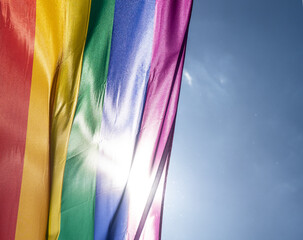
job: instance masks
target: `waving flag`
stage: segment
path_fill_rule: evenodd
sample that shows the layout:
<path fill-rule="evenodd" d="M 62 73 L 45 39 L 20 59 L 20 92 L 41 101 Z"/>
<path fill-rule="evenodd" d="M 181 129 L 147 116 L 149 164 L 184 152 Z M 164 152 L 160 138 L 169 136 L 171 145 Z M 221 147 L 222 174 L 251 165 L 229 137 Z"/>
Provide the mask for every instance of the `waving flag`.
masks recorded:
<path fill-rule="evenodd" d="M 37 0 L 10 1 L 0 0 L 0 203 L 0 239 L 49 239 L 53 240 L 88 239 L 160 239 L 165 185 L 175 123 L 192 1 L 188 0 L 83 0 L 79 1 Z"/>

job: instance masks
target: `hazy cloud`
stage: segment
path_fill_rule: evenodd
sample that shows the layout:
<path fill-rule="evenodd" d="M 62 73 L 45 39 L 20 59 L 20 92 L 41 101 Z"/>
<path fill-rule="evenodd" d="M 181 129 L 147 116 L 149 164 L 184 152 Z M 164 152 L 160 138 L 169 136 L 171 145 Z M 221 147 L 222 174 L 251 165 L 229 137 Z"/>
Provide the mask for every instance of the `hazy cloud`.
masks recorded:
<path fill-rule="evenodd" d="M 192 77 L 189 72 L 185 69 L 184 68 L 183 74 L 187 84 L 190 86 L 192 86 Z"/>

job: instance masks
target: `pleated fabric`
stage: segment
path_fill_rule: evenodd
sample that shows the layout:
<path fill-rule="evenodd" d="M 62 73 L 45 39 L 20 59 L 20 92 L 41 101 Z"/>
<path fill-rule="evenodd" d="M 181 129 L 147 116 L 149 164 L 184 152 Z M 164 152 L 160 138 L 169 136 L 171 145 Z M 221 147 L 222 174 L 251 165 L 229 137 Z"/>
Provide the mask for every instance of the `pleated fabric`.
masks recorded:
<path fill-rule="evenodd" d="M 60 239 L 94 239 L 94 212 L 95 200 L 96 178 L 96 169 L 100 154 L 99 147 L 101 123 L 103 101 L 106 85 L 111 45 L 115 0 L 104 0 L 106 1 L 93 0 L 91 10 L 90 21 L 84 55 L 80 87 L 76 111 L 74 121 L 72 126 L 65 167 L 62 193 L 61 216 L 61 225 L 56 234 Z"/>
<path fill-rule="evenodd" d="M 90 0 L 76 2 L 71 0 L 61 1 L 54 0 L 48 1 L 36 0 L 36 28 L 32 83 L 29 110 L 25 156 L 17 226 L 16 235 L 17 239 L 45 239 L 49 208 L 49 202 L 53 203 L 55 198 L 62 193 L 58 188 L 58 183 L 63 177 L 62 170 L 66 157 L 66 150 L 72 119 L 75 109 L 80 76 L 82 57 L 86 34 L 90 5 Z M 51 198 L 49 199 L 50 186 L 51 186 Z M 50 184 L 50 177 L 53 178 Z"/>
<path fill-rule="evenodd" d="M 192 2 L 191 0 L 90 0 L 74 1 L 42 0 L 17 2 L 5 0 L 0 0 L 0 179 L 0 239 L 44 239 L 59 240 L 86 239 L 160 239 L 165 185 L 173 137 Z"/>
<path fill-rule="evenodd" d="M 162 207 L 166 177 L 165 173 L 168 165 L 172 143 L 174 127 L 179 95 L 184 58 L 188 25 L 191 11 L 191 1 L 156 0 L 156 11 L 152 59 L 142 121 L 138 135 L 138 139 L 136 149 L 127 187 L 127 196 L 124 201 L 129 201 L 128 228 L 128 239 L 145 239 L 159 239 L 162 214 Z"/>
<path fill-rule="evenodd" d="M 49 239 L 57 238 L 58 228 L 59 228 L 58 221 L 60 218 L 61 200 L 62 186 L 67 150 L 72 121 L 75 112 L 79 88 L 82 65 L 82 61 L 90 13 L 91 1 L 89 0 L 75 1 L 71 0 L 65 1 L 57 1 L 47 3 L 51 5 L 44 8 L 44 14 L 49 16 L 50 22 L 55 21 L 54 29 L 50 32 L 52 33 L 51 43 L 56 44 L 54 39 L 58 38 L 59 42 L 58 47 L 59 51 L 54 50 L 55 55 L 53 79 L 50 95 L 50 115 L 51 121 L 49 126 L 50 130 L 50 137 L 49 141 L 50 147 L 49 157 L 51 169 L 51 185 L 48 229 L 49 235 Z M 58 17 L 54 17 L 54 13 L 58 13 Z M 58 30 L 62 34 L 56 35 Z M 41 0 L 44 5 L 46 5 L 45 1 Z M 56 8 L 51 11 L 52 7 Z"/>
<path fill-rule="evenodd" d="M 96 188 L 95 229 L 95 239 L 119 239 L 127 233 L 127 215 L 128 213 L 127 204 L 121 205 L 119 203 L 126 183 L 132 160 L 134 147 L 142 112 L 151 59 L 153 35 L 155 0 L 142 1 L 124 0 L 116 0 L 112 42 L 108 77 L 103 109 L 103 121 L 101 125 L 100 158 L 98 162 Z M 121 214 L 117 215 L 119 209 Z"/>

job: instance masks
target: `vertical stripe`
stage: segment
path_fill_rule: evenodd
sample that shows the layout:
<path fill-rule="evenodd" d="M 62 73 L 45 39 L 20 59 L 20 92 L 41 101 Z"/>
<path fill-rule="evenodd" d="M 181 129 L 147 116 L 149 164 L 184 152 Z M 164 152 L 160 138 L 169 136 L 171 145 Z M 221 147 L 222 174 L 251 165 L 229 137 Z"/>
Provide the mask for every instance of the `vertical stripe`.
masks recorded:
<path fill-rule="evenodd" d="M 165 151 L 165 147 L 170 140 L 169 134 L 174 125 L 178 102 L 181 80 L 184 58 L 187 32 L 191 9 L 192 1 L 156 0 L 156 21 L 153 50 L 153 54 L 143 116 L 138 141 L 136 152 L 129 179 L 127 192 L 129 197 L 129 214 L 128 237 L 131 239 L 138 239 L 148 233 L 148 239 L 160 239 L 161 209 L 161 203 L 163 200 L 163 190 L 161 196 L 160 201 L 153 202 L 151 206 L 148 205 L 150 201 L 154 199 L 155 192 L 151 194 L 153 183 L 161 179 L 161 175 L 156 175 L 159 169 L 164 172 L 166 165 L 160 165 L 162 159 L 168 162 L 171 149 Z M 160 188 L 164 188 L 165 178 L 160 184 Z M 149 212 L 147 220 L 144 216 L 146 209 Z"/>
<path fill-rule="evenodd" d="M 95 193 L 96 167 L 95 162 L 99 159 L 98 145 L 100 138 L 100 128 L 101 122 L 103 101 L 108 70 L 112 32 L 115 0 L 107 0 L 103 1 L 93 0 L 92 3 L 87 37 L 83 60 L 83 66 L 79 94 L 75 116 L 71 131 L 64 175 L 62 195 L 61 218 L 61 227 L 59 239 L 93 239 L 94 235 L 94 211 Z"/>
<path fill-rule="evenodd" d="M 60 107 L 60 112 L 65 114 L 67 120 L 59 119 L 64 126 L 64 130 L 60 138 L 64 139 L 64 131 L 69 131 L 67 122 L 69 121 L 72 110 L 75 106 L 73 99 L 78 80 L 80 59 L 82 52 L 84 39 L 83 26 L 85 22 L 88 10 L 88 4 L 71 4 L 72 1 L 47 1 L 37 0 L 36 5 L 36 32 L 31 92 L 30 99 L 24 165 L 16 234 L 16 239 L 44 239 L 46 235 L 49 200 L 50 173 L 49 172 L 50 157 L 49 148 L 49 139 L 54 137 L 59 138 L 59 136 L 50 136 L 49 131 L 51 124 L 50 119 L 53 115 L 56 121 L 59 114 L 56 110 Z M 65 94 L 59 105 L 55 100 L 54 109 L 51 105 L 52 95 L 60 96 L 62 87 Z M 56 92 L 52 92 L 54 87 Z"/>
<path fill-rule="evenodd" d="M 119 205 L 127 179 L 132 159 L 133 152 L 144 100 L 150 65 L 153 39 L 155 0 L 142 1 L 135 0 L 116 0 L 115 12 L 109 70 L 103 109 L 103 117 L 101 127 L 101 141 L 99 141 L 101 158 L 98 161 L 96 186 L 95 219 L 95 240 L 114 239 L 125 239 L 127 223 L 127 203 L 123 205 Z"/>
<path fill-rule="evenodd" d="M 171 128 L 167 142 L 165 147 L 158 167 L 148 196 L 147 201 L 138 226 L 134 240 L 139 240 L 141 236 L 143 229 L 145 230 L 142 236 L 144 240 L 144 237 L 148 237 L 152 239 L 156 239 L 160 236 L 160 232 L 158 227 L 160 223 L 158 223 L 161 212 L 156 212 L 156 214 L 150 214 L 150 210 L 155 201 L 160 200 L 160 205 L 162 205 L 162 199 L 163 189 L 161 189 L 164 183 L 165 176 L 164 176 L 163 172 L 166 172 L 167 168 L 168 158 L 169 160 L 171 150 L 174 130 L 174 124 Z M 149 214 L 152 217 L 148 217 Z"/>
<path fill-rule="evenodd" d="M 72 122 L 75 111 L 79 88 L 82 65 L 82 61 L 88 25 L 91 0 L 77 1 L 70 0 L 64 1 L 59 1 L 55 0 L 52 4 L 57 7 L 55 10 L 60 14 L 56 20 L 60 25 L 56 25 L 60 33 L 62 33 L 62 43 L 61 41 L 62 51 L 58 54 L 57 67 L 54 77 L 54 81 L 51 88 L 50 101 L 50 113 L 51 121 L 50 126 L 51 130 L 50 137 L 50 159 L 52 166 L 52 178 L 49 217 L 48 239 L 57 239 L 60 227 L 60 219 L 61 197 L 64 170 L 68 143 Z M 50 20 L 54 19 L 54 15 L 49 15 L 52 17 Z M 45 8 L 48 12 L 52 12 L 49 9 Z M 57 34 L 55 28 L 53 34 Z"/>
<path fill-rule="evenodd" d="M 159 147 L 156 155 L 155 156 L 155 163 L 157 163 L 153 165 L 153 172 L 158 171 L 158 169 L 162 167 L 159 161 L 161 158 L 159 151 L 163 157 L 165 153 L 166 155 L 165 164 L 162 172 L 164 176 L 160 176 L 161 180 L 159 183 L 156 195 L 152 196 L 149 196 L 149 198 L 153 198 L 152 206 L 151 204 L 147 220 L 151 223 L 144 228 L 143 234 L 148 234 L 151 230 L 151 228 L 154 235 L 152 239 L 161 239 L 161 232 L 162 216 L 165 186 L 166 182 L 168 168 L 173 139 L 173 135 L 171 138 L 164 133 L 160 135 Z M 175 81 L 171 90 L 171 99 L 169 104 L 167 107 L 167 117 L 163 123 L 163 130 L 166 126 L 171 128 L 174 132 L 176 115 L 181 84 L 181 80 L 184 62 L 187 37 L 188 32 L 186 32 L 182 48 L 179 56 L 180 62 L 177 62 L 178 69 L 177 67 L 175 74 Z M 162 145 L 166 142 L 167 143 L 171 141 L 170 148 L 166 154 L 165 150 L 161 151 L 161 143 Z M 158 180 L 156 175 L 154 181 Z M 169 115 L 174 116 L 174 120 Z M 141 219 L 142 222 L 142 216 Z"/>
<path fill-rule="evenodd" d="M 32 71 L 34 46 L 35 24 L 35 18 L 36 6 L 35 1 L 26 0 L 21 4 L 17 1 L 0 0 L 0 104 L 0 239 L 14 239 L 15 235 L 18 209 L 23 169 L 26 135 L 28 113 Z"/>

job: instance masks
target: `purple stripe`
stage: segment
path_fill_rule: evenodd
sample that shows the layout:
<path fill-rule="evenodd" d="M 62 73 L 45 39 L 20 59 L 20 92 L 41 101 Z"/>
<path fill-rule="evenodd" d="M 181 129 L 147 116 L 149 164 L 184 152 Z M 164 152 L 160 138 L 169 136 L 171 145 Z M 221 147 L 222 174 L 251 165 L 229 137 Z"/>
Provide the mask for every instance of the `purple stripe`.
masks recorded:
<path fill-rule="evenodd" d="M 144 110 L 135 156 L 128 185 L 129 209 L 129 215 L 128 236 L 131 240 L 135 237 L 139 239 L 138 233 L 143 229 L 141 237 L 148 237 L 148 239 L 160 239 L 161 209 L 166 176 L 160 184 L 156 197 L 151 205 L 147 218 L 145 218 L 147 208 L 150 201 L 155 195 L 155 190 L 152 191 L 154 183 L 161 180 L 161 175 L 157 174 L 158 170 L 167 166 L 171 149 L 171 143 L 169 149 L 165 151 L 165 147 L 169 141 L 169 134 L 174 126 L 173 122 L 176 116 L 185 51 L 187 32 L 191 11 L 192 1 L 156 0 L 156 20 L 152 60 Z M 160 165 L 161 159 L 166 161 L 164 165 Z M 137 192 L 134 195 L 134 188 Z"/>

